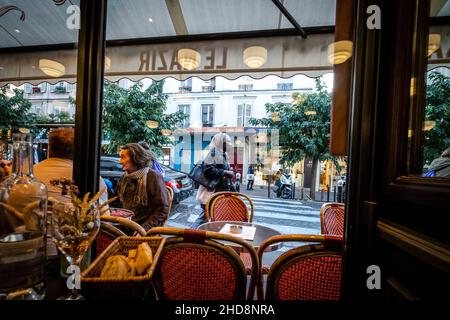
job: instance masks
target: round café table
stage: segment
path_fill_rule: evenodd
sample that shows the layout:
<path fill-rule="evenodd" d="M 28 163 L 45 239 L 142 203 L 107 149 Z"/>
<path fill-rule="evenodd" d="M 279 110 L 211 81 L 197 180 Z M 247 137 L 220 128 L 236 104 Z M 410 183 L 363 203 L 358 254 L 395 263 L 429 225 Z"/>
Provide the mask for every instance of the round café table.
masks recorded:
<path fill-rule="evenodd" d="M 223 228 L 225 224 L 239 225 L 244 226 L 251 226 L 256 227 L 255 234 L 253 240 L 249 240 L 243 239 L 251 243 L 256 251 L 262 242 L 272 236 L 281 235 L 281 233 L 271 228 L 264 226 L 252 223 L 245 222 L 225 221 L 216 221 L 214 222 L 208 222 L 203 224 L 198 227 L 199 230 L 218 232 Z M 274 251 L 282 247 L 282 243 L 276 243 L 265 248 L 265 252 Z M 242 248 L 236 244 L 224 241 L 219 241 L 224 244 L 232 247 L 235 249 L 241 250 Z M 236 236 L 232 234 L 226 233 L 233 236 Z"/>

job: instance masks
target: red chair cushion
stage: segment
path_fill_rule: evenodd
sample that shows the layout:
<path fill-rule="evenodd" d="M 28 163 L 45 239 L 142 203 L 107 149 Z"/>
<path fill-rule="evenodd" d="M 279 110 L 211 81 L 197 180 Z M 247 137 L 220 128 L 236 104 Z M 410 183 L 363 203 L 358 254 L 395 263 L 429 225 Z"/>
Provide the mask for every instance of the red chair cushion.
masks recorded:
<path fill-rule="evenodd" d="M 276 293 L 279 300 L 339 300 L 340 296 L 341 276 L 341 269 L 342 259 L 338 257 L 322 256 L 324 257 L 314 257 L 298 260 L 290 265 L 280 274 Z"/>
<path fill-rule="evenodd" d="M 227 258 L 220 254 L 203 248 L 187 247 L 177 247 L 166 250 L 160 258 L 160 267 L 161 283 L 164 294 L 164 298 L 170 300 L 221 300 L 236 299 L 237 281 L 239 281 L 235 270 Z"/>

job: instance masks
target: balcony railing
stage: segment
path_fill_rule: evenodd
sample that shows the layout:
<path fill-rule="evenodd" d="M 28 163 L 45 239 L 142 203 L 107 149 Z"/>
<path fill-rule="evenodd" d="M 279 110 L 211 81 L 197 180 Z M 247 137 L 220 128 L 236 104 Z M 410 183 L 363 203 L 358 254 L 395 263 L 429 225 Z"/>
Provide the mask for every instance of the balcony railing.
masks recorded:
<path fill-rule="evenodd" d="M 192 92 L 192 87 L 188 86 L 183 86 L 179 87 L 179 92 L 183 93 L 186 92 Z"/>
<path fill-rule="evenodd" d="M 65 87 L 55 87 L 54 90 L 55 93 L 67 93 L 67 88 Z"/>
<path fill-rule="evenodd" d="M 215 86 L 202 86 L 202 92 L 211 92 L 215 91 Z"/>

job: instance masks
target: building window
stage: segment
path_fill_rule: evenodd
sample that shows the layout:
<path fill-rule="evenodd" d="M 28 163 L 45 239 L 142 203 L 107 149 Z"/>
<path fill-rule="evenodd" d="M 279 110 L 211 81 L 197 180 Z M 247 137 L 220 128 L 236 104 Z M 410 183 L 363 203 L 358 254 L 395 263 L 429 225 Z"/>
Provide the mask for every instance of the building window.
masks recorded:
<path fill-rule="evenodd" d="M 177 125 L 182 128 L 186 128 L 190 126 L 190 105 L 178 105 L 178 111 L 180 111 L 187 115 L 188 116 Z"/>
<path fill-rule="evenodd" d="M 277 83 L 277 90 L 292 90 L 293 88 L 293 83 Z"/>
<path fill-rule="evenodd" d="M 179 92 L 181 93 L 192 92 L 192 78 L 190 78 L 186 80 L 180 82 Z"/>
<path fill-rule="evenodd" d="M 212 79 L 208 81 L 204 81 L 202 87 L 202 92 L 211 92 L 215 91 L 215 78 L 212 78 Z"/>
<path fill-rule="evenodd" d="M 242 104 L 237 105 L 237 126 L 243 126 L 245 127 L 250 126 L 249 120 L 251 119 L 252 115 L 252 106 L 249 104 L 244 104 L 246 103 Z"/>
<path fill-rule="evenodd" d="M 162 164 L 166 166 L 170 166 L 170 157 L 171 149 L 169 148 L 163 148 L 163 156 L 160 160 Z"/>
<path fill-rule="evenodd" d="M 67 90 L 67 83 L 65 82 L 60 82 L 56 84 L 53 88 L 53 92 L 56 93 L 65 93 L 69 92 Z"/>
<path fill-rule="evenodd" d="M 210 104 L 202 104 L 202 127 L 213 127 L 214 119 L 214 105 Z"/>
<path fill-rule="evenodd" d="M 238 86 L 238 90 L 241 91 L 249 91 L 253 90 L 253 84 L 241 84 L 239 85 Z"/>

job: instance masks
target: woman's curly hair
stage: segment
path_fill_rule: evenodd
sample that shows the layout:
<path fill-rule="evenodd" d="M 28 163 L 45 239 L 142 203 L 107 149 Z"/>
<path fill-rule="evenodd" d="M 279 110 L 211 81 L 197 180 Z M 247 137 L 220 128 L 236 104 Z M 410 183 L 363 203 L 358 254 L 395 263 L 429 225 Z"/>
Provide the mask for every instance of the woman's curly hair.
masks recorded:
<path fill-rule="evenodd" d="M 130 143 L 120 148 L 123 150 L 128 150 L 128 151 L 133 163 L 138 170 L 151 165 L 153 160 L 157 159 L 155 155 L 151 150 L 149 145 L 144 141 L 137 143 Z"/>

